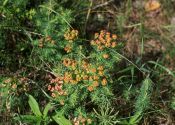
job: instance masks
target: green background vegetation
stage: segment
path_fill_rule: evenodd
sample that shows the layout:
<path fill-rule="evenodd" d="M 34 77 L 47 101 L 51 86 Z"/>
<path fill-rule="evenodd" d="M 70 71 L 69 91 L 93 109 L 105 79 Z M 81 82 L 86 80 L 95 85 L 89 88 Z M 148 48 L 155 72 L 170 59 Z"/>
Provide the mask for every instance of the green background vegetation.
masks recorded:
<path fill-rule="evenodd" d="M 158 0 L 161 6 L 153 11 L 145 11 L 145 5 L 148 0 L 1 0 L 0 3 L 0 124 L 16 124 L 25 123 L 33 125 L 52 125 L 56 124 L 63 125 L 74 125 L 77 121 L 81 125 L 85 124 L 100 125 L 154 125 L 166 124 L 173 125 L 175 122 L 175 76 L 174 72 L 175 38 L 175 18 L 173 14 L 175 9 L 173 0 Z M 83 84 L 71 85 L 67 84 L 63 86 L 65 90 L 69 92 L 68 96 L 53 98 L 48 90 L 48 86 L 50 83 L 50 79 L 54 79 L 68 71 L 72 72 L 74 71 L 61 64 L 65 58 L 77 60 L 79 66 L 75 68 L 82 71 L 81 64 L 82 60 L 87 60 L 96 68 L 100 65 L 105 66 L 105 77 L 109 79 L 107 86 L 100 86 L 90 93 Z M 90 44 L 93 39 L 95 33 L 100 33 L 103 29 L 113 34 L 117 34 L 117 46 L 114 48 L 105 48 L 102 52 Z M 71 43 L 72 53 L 66 53 L 64 49 L 71 42 L 65 39 L 65 33 L 74 29 L 79 32 L 76 39 Z M 102 55 L 106 53 L 110 54 L 109 59 L 104 59 Z M 63 99 L 64 104 L 60 103 Z"/>

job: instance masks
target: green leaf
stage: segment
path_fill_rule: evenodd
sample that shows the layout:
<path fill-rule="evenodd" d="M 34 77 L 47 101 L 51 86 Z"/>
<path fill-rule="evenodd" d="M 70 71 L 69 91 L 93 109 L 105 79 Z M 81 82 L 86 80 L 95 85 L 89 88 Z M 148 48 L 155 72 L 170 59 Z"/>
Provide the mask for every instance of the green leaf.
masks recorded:
<path fill-rule="evenodd" d="M 43 118 L 47 118 L 46 117 L 48 113 L 49 109 L 53 108 L 52 107 L 51 103 L 48 103 L 45 108 L 43 112 Z"/>
<path fill-rule="evenodd" d="M 40 116 L 41 118 L 42 114 L 40 111 L 39 106 L 37 102 L 34 98 L 33 96 L 29 95 L 29 99 L 28 103 L 29 103 L 31 109 L 36 116 Z"/>
<path fill-rule="evenodd" d="M 142 118 L 141 114 L 139 113 L 136 114 L 130 118 L 129 123 L 132 125 L 136 125 L 138 122 L 139 124 L 139 122 Z"/>
<path fill-rule="evenodd" d="M 129 125 L 129 122 L 126 120 L 122 120 L 124 121 L 120 121 L 119 124 L 122 125 Z"/>
<path fill-rule="evenodd" d="M 56 115 L 52 117 L 56 123 L 58 123 L 60 125 L 72 125 L 70 121 L 65 118 L 64 116 L 60 115 Z"/>
<path fill-rule="evenodd" d="M 37 125 L 41 125 L 41 121 L 39 121 L 35 124 Z"/>
<path fill-rule="evenodd" d="M 3 5 L 4 6 L 7 4 L 8 0 L 4 0 Z"/>
<path fill-rule="evenodd" d="M 175 74 L 170 70 L 164 66 L 163 66 L 158 63 L 154 61 L 149 61 L 149 63 L 154 64 L 156 65 L 154 66 L 158 66 L 168 73 L 170 75 L 175 78 Z"/>
<path fill-rule="evenodd" d="M 36 123 L 41 121 L 41 117 L 37 116 L 29 115 L 23 115 L 21 116 L 15 117 L 14 119 L 18 121 L 21 121 L 25 123 Z"/>

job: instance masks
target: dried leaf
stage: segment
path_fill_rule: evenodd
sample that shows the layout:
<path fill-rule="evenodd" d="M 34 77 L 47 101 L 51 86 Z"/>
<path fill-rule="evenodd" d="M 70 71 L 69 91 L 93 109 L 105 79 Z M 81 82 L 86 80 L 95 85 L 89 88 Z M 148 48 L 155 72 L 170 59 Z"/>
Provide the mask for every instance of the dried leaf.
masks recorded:
<path fill-rule="evenodd" d="M 155 0 L 150 0 L 152 1 L 148 1 L 145 5 L 145 9 L 147 12 L 152 11 L 159 9 L 161 5 L 160 2 L 159 2 Z"/>

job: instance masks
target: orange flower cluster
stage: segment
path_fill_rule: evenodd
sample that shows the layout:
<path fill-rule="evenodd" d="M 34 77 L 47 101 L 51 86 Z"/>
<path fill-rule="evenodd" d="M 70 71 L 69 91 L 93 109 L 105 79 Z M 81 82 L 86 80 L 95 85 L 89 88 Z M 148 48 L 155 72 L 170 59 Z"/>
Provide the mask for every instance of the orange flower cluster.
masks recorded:
<path fill-rule="evenodd" d="M 104 71 L 104 67 L 103 66 L 99 66 L 97 69 L 97 71 L 95 75 L 91 76 L 90 77 L 91 82 L 92 80 L 92 84 L 91 85 L 87 87 L 88 91 L 90 91 L 90 92 L 94 90 L 95 88 L 99 86 L 99 84 L 100 82 L 102 86 L 108 85 L 107 84 L 107 79 L 105 78 Z"/>
<path fill-rule="evenodd" d="M 67 95 L 66 90 L 65 92 L 62 88 L 63 84 L 63 78 L 62 77 L 58 77 L 56 78 L 51 80 L 51 84 L 48 85 L 48 90 L 52 92 L 51 96 L 54 97 L 62 95 Z"/>
<path fill-rule="evenodd" d="M 3 82 L 7 84 L 11 82 L 12 80 L 13 79 L 9 78 L 3 81 Z"/>
<path fill-rule="evenodd" d="M 99 50 L 103 50 L 105 48 L 112 48 L 116 47 L 117 43 L 116 44 L 117 35 L 116 34 L 112 34 L 108 32 L 104 31 L 106 30 L 101 30 L 103 31 L 100 31 L 100 33 L 95 33 L 95 39 L 91 41 L 91 45 L 96 46 L 97 46 L 98 51 Z"/>
<path fill-rule="evenodd" d="M 109 58 L 109 54 L 105 54 L 107 53 L 103 54 L 103 58 L 105 59 Z"/>
<path fill-rule="evenodd" d="M 70 68 L 75 69 L 77 65 L 77 62 L 75 60 L 69 59 L 68 60 L 67 58 L 63 60 L 63 65 L 67 67 L 72 67 Z"/>
<path fill-rule="evenodd" d="M 116 34 L 112 34 L 104 30 L 103 30 L 101 31 L 99 32 L 101 33 L 95 33 L 95 37 L 94 40 L 93 40 L 90 42 L 92 46 L 96 46 L 99 51 L 101 51 L 105 49 L 106 48 L 115 48 L 117 45 L 117 41 L 116 43 L 117 37 L 117 35 Z M 105 53 L 104 55 L 103 53 L 103 58 L 105 59 L 109 58 L 109 54 Z"/>
<path fill-rule="evenodd" d="M 78 82 L 84 83 L 86 84 L 87 90 L 91 92 L 92 91 L 101 84 L 103 86 L 107 84 L 107 81 L 104 74 L 104 67 L 102 66 L 97 67 L 99 68 L 94 68 L 91 64 L 85 61 L 82 61 L 82 64 L 81 64 L 79 69 L 76 69 L 73 67 L 76 67 L 76 61 L 74 60 L 69 59 L 65 59 L 63 62 L 63 64 L 67 67 L 69 67 L 70 66 L 75 69 L 71 71 L 70 72 L 66 72 L 64 73 L 64 77 L 63 79 L 64 83 L 68 83 L 75 84 L 80 83 Z"/>
<path fill-rule="evenodd" d="M 75 40 L 77 38 L 78 34 L 78 30 L 71 30 L 70 32 L 70 30 L 64 34 L 64 38 L 70 42 L 74 42 L 72 41 Z"/>
<path fill-rule="evenodd" d="M 37 45 L 41 48 L 43 48 L 44 44 L 47 43 L 55 44 L 55 41 L 49 36 L 47 36 L 47 37 L 39 39 L 39 45 Z"/>

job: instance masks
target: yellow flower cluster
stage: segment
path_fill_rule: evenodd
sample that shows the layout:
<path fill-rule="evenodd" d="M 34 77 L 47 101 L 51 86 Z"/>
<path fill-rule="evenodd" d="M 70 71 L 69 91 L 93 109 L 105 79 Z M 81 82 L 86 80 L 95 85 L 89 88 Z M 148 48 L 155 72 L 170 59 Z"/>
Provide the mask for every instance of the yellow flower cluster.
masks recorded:
<path fill-rule="evenodd" d="M 14 78 L 10 78 L 3 80 L 2 85 L 1 83 L 0 87 L 4 87 L 9 88 L 8 93 L 10 94 L 11 93 L 15 93 L 13 94 L 19 95 L 24 93 L 30 91 L 30 88 L 28 82 L 29 84 L 29 79 L 25 77 L 21 77 L 23 78 L 17 78 L 19 79 Z"/>
<path fill-rule="evenodd" d="M 70 46 L 69 44 L 65 46 L 64 49 L 67 53 L 71 52 L 72 50 L 71 44 Z"/>
<path fill-rule="evenodd" d="M 74 42 L 72 41 L 75 40 L 77 38 L 78 34 L 78 30 L 72 30 L 70 31 L 71 30 L 67 31 L 64 35 L 64 38 L 70 42 Z"/>
<path fill-rule="evenodd" d="M 20 87 L 19 86 L 18 90 L 20 93 L 30 91 L 30 89 L 29 84 L 28 84 L 30 80 L 28 78 L 24 77 L 23 77 L 19 79 Z"/>
<path fill-rule="evenodd" d="M 74 118 L 73 121 L 73 125 L 81 125 L 92 124 L 92 120 L 88 118 L 84 118 L 84 117 L 80 115 L 80 116 Z"/>
<path fill-rule="evenodd" d="M 71 30 L 67 31 L 64 35 L 64 38 L 69 42 L 64 48 L 64 50 L 68 53 L 72 51 L 72 45 L 73 47 L 72 42 L 77 38 L 78 34 L 78 31 L 76 30 L 72 30 L 70 31 Z"/>

